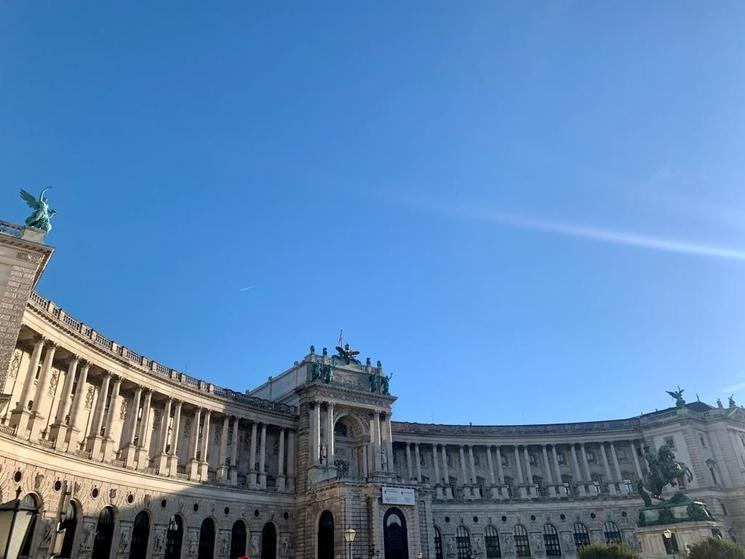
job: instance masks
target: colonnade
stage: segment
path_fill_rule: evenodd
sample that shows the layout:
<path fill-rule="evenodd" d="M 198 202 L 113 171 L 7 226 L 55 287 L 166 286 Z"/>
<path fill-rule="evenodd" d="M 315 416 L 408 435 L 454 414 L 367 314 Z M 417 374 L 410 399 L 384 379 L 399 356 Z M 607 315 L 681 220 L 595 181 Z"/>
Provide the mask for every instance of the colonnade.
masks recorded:
<path fill-rule="evenodd" d="M 261 411 L 247 408 L 244 414 L 226 412 L 226 406 L 216 398 L 213 408 L 188 398 L 188 391 L 171 390 L 170 394 L 142 385 L 87 361 L 41 336 L 35 336 L 25 372 L 18 371 L 18 397 L 4 417 L 5 429 L 19 437 L 61 452 L 68 452 L 93 460 L 167 476 L 203 482 L 216 482 L 234 486 L 241 484 L 253 489 L 267 489 L 270 485 L 280 491 L 294 491 L 295 465 L 295 430 L 288 427 L 292 420 L 274 423 L 263 418 Z M 268 436 L 278 443 L 278 457 L 268 445 Z M 244 452 L 241 446 L 247 438 L 248 449 Z M 271 472 L 268 462 L 271 455 Z"/>
<path fill-rule="evenodd" d="M 461 489 L 461 497 L 467 499 L 489 498 L 493 499 L 551 497 L 592 497 L 602 494 L 625 495 L 634 491 L 627 472 L 622 472 L 617 447 L 624 446 L 624 452 L 629 451 L 634 470 L 633 474 L 639 479 L 643 476 L 642 463 L 638 456 L 643 443 L 637 439 L 593 442 L 529 444 L 483 444 L 396 442 L 404 445 L 398 455 L 401 462 L 400 473 L 405 480 L 420 483 L 429 482 L 435 489 L 436 498 L 447 500 L 455 498 L 451 475 L 457 479 L 457 489 Z M 425 450 L 432 460 L 422 461 Z M 486 463 L 477 465 L 475 454 Z M 485 476 L 480 481 L 477 472 Z M 592 468 L 588 456 L 592 456 Z"/>

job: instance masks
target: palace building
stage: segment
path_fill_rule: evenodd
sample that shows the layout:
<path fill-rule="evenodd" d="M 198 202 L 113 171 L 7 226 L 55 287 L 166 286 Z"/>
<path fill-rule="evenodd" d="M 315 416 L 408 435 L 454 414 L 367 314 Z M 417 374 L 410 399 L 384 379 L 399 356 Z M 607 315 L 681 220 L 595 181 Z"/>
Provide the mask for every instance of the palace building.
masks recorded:
<path fill-rule="evenodd" d="M 592 542 L 622 542 L 640 551 L 636 530 L 641 501 L 635 486 L 646 470 L 643 448 L 668 444 L 694 474 L 685 491 L 708 505 L 726 538 L 745 541 L 745 412 L 732 401 L 726 406 L 693 402 L 627 419 L 538 425 L 441 425 L 395 421 L 391 413 L 394 400 L 383 367 L 314 349 L 256 389 L 242 393 L 189 376 L 106 335 L 68 309 L 39 295 L 34 288 L 52 253 L 39 231 L 0 221 L 0 382 L 4 400 L 0 418 L 0 497 L 4 503 L 18 495 L 38 510 L 20 556 L 109 559 L 213 559 L 247 556 L 253 559 L 467 559 L 577 557 L 578 549 Z"/>

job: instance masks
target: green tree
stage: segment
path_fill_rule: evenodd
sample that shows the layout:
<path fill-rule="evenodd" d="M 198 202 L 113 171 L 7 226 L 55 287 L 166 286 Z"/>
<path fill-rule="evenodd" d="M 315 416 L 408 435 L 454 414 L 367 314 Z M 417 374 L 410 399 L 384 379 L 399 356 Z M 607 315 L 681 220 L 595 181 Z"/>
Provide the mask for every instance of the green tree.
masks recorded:
<path fill-rule="evenodd" d="M 614 544 L 594 544 L 584 547 L 580 552 L 580 559 L 638 559 L 638 556 L 626 546 Z"/>
<path fill-rule="evenodd" d="M 745 559 L 745 548 L 732 542 L 726 541 L 714 537 L 710 537 L 705 540 L 699 542 L 691 546 L 689 554 L 689 559 Z"/>

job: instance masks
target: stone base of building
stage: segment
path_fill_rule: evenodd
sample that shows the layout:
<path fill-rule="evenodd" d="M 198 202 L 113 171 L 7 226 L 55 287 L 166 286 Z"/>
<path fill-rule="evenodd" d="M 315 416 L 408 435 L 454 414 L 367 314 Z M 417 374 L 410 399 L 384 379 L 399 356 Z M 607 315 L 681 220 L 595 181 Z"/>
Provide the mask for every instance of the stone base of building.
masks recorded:
<path fill-rule="evenodd" d="M 666 559 L 675 555 L 668 552 L 668 548 L 673 550 L 677 549 L 677 556 L 684 557 L 686 553 L 687 547 L 714 535 L 721 535 L 722 531 L 720 524 L 715 521 L 690 521 L 665 525 L 656 525 L 637 528 L 636 535 L 641 545 L 640 559 Z"/>

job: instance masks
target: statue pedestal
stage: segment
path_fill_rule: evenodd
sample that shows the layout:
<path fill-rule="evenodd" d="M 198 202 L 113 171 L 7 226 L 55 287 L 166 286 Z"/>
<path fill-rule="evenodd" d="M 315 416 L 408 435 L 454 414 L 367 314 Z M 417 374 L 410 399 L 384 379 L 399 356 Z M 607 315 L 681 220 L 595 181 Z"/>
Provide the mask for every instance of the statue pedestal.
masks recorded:
<path fill-rule="evenodd" d="M 666 558 L 676 553 L 680 556 L 685 556 L 686 546 L 691 545 L 713 535 L 722 535 L 721 525 L 714 520 L 704 503 L 694 500 L 685 494 L 678 492 L 669 500 L 656 505 L 646 506 L 640 510 L 636 534 L 642 546 L 641 559 L 648 559 Z"/>

